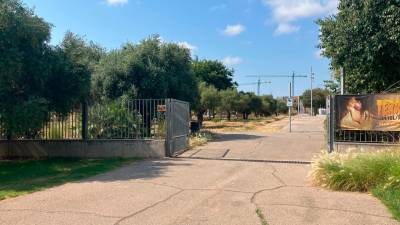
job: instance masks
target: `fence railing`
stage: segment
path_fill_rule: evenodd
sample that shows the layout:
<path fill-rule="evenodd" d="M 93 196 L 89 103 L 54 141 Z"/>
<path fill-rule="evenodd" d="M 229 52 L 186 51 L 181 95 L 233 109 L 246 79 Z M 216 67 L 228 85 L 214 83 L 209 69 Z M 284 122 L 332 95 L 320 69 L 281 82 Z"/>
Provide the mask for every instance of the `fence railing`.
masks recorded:
<path fill-rule="evenodd" d="M 337 129 L 339 130 L 335 130 L 335 141 L 338 142 L 347 142 L 368 143 L 372 143 L 393 144 L 400 144 L 400 132 L 392 131 L 367 131 L 345 130 L 341 130 Z"/>
<path fill-rule="evenodd" d="M 98 103 L 88 106 L 87 112 L 87 131 L 89 139 L 159 139 L 165 137 L 165 99 L 136 99 L 138 100 L 122 101 L 113 101 L 105 103 Z"/>
<path fill-rule="evenodd" d="M 19 140 L 59 140 L 94 139 L 158 139 L 165 138 L 166 132 L 166 123 L 165 119 L 166 103 L 165 99 L 134 99 L 136 100 L 116 101 L 105 101 L 100 103 L 84 104 L 76 108 L 69 113 L 62 115 L 55 113 L 49 113 L 47 120 L 40 129 L 30 131 L 24 134 L 12 138 Z M 7 139 L 3 124 L 0 120 L 0 139 Z"/>

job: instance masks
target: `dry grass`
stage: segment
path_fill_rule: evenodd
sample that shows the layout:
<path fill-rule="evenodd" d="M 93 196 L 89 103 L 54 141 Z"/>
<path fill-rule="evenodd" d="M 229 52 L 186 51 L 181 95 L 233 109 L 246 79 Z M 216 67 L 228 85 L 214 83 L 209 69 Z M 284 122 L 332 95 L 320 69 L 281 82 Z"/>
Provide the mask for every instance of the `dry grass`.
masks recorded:
<path fill-rule="evenodd" d="M 210 141 L 214 139 L 214 134 L 208 131 L 200 131 L 196 133 L 190 135 L 189 142 L 189 147 L 192 148 L 197 147 L 195 146 L 200 146 L 204 145 Z"/>
<path fill-rule="evenodd" d="M 273 122 L 281 120 L 288 116 L 280 116 L 274 117 L 258 118 L 246 120 L 233 120 L 229 121 L 225 119 L 221 120 L 211 120 L 203 122 L 203 128 L 210 131 L 218 133 L 222 133 L 236 131 L 251 131 L 270 132 L 274 132 L 279 130 L 286 124 L 270 124 Z"/>

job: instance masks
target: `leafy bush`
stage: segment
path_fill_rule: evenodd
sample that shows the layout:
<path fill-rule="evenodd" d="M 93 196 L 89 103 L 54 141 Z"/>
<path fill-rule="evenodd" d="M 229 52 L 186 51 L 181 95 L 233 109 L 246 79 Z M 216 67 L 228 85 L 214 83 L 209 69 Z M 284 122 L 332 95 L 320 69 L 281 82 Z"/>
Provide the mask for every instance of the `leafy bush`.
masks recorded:
<path fill-rule="evenodd" d="M 88 132 L 90 138 L 134 138 L 140 136 L 142 124 L 142 116 L 136 111 L 131 111 L 126 103 L 119 101 L 113 101 L 103 104 L 97 103 L 92 106 L 90 106 L 88 114 Z"/>

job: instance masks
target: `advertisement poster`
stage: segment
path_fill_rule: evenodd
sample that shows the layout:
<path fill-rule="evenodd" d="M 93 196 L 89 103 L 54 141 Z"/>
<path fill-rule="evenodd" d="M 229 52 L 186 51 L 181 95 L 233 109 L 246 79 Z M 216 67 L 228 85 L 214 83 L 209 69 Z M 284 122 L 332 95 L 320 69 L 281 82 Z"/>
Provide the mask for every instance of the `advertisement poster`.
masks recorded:
<path fill-rule="evenodd" d="M 378 131 L 400 131 L 400 94 L 379 94 L 375 95 L 345 95 L 335 96 L 335 107 L 337 128 L 344 130 L 355 130 Z"/>

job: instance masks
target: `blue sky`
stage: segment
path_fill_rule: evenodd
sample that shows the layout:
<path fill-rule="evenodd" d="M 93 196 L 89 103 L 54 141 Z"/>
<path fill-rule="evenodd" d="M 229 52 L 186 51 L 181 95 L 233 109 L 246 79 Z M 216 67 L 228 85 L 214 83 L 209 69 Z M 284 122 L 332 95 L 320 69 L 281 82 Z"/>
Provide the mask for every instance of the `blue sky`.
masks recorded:
<path fill-rule="evenodd" d="M 52 43 L 56 44 L 60 42 L 65 32 L 69 30 L 110 49 L 117 48 L 127 41 L 137 42 L 153 34 L 159 34 L 164 40 L 177 42 L 192 49 L 192 54 L 201 58 L 222 60 L 226 65 L 235 69 L 235 79 L 239 84 L 256 82 L 257 78 L 246 77 L 247 75 L 274 74 L 290 74 L 294 71 L 298 74 L 308 75 L 312 66 L 316 76 L 315 86 L 323 86 L 323 80 L 330 79 L 329 60 L 318 56 L 318 38 L 319 30 L 314 20 L 336 12 L 337 0 L 210 0 L 194 1 L 172 0 L 24 0 L 27 5 L 34 8 L 35 12 L 53 25 L 52 36 Z M 261 78 L 272 83 L 261 86 L 261 94 L 272 94 L 276 96 L 287 96 L 289 78 Z M 309 79 L 300 78 L 296 80 L 295 94 L 301 94 L 310 84 Z M 251 86 L 239 86 L 239 90 L 256 91 L 256 85 Z"/>

